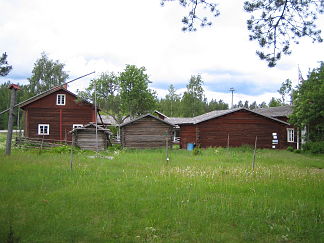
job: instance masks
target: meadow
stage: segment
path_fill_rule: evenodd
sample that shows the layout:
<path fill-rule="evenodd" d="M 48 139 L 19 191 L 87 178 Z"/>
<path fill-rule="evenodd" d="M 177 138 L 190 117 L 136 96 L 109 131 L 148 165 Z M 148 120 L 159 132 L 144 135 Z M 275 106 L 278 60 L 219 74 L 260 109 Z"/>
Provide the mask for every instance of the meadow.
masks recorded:
<path fill-rule="evenodd" d="M 251 169 L 253 151 L 248 147 L 228 149 L 214 148 L 203 150 L 201 154 L 195 156 L 192 152 L 178 149 L 170 151 L 170 160 L 167 164 L 164 150 L 127 150 L 106 152 L 97 157 L 92 154 L 79 152 L 73 156 L 73 170 L 70 169 L 70 154 L 68 150 L 64 153 L 29 151 L 14 149 L 11 156 L 1 156 L 0 163 L 0 242 L 324 242 L 324 156 L 292 153 L 287 151 L 257 150 L 255 171 Z"/>

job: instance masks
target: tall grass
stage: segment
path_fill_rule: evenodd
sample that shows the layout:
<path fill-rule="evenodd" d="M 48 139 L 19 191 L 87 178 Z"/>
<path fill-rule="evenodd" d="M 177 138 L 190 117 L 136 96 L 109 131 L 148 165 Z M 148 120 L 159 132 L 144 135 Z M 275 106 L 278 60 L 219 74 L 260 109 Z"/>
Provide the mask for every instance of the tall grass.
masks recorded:
<path fill-rule="evenodd" d="M 14 237 L 19 238 L 21 242 L 321 242 L 324 237 L 323 210 L 324 206 L 324 189 L 323 178 L 324 157 L 290 153 L 285 151 L 258 150 L 255 171 L 251 171 L 252 153 L 250 149 L 224 149 L 219 148 L 203 150 L 201 155 L 194 156 L 188 151 L 175 150 L 170 152 L 170 162 L 166 163 L 164 150 L 130 150 L 118 152 L 111 152 L 112 160 L 105 158 L 89 158 L 87 154 L 79 154 L 74 156 L 74 167 L 71 172 L 69 165 L 69 154 L 42 153 L 14 150 L 11 156 L 2 158 L 0 164 L 0 242 L 6 242 L 11 226 Z"/>

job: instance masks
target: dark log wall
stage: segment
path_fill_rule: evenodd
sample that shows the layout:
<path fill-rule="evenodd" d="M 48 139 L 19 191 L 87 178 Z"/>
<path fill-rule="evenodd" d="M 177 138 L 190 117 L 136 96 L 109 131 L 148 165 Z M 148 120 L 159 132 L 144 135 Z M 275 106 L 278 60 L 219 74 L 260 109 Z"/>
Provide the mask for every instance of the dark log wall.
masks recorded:
<path fill-rule="evenodd" d="M 168 145 L 171 146 L 172 136 L 172 126 L 171 126 L 151 117 L 145 117 L 122 127 L 121 128 L 121 140 L 123 147 L 132 148 L 151 148 L 166 147 L 166 137 L 168 140 Z"/>
<path fill-rule="evenodd" d="M 180 148 L 186 149 L 188 143 L 196 143 L 196 126 L 194 125 L 181 125 L 180 128 Z"/>
<path fill-rule="evenodd" d="M 71 136 L 68 132 L 72 130 L 74 124 L 82 124 L 84 125 L 90 122 L 94 122 L 95 117 L 94 114 L 94 108 L 92 105 L 82 102 L 76 102 L 76 97 L 62 90 L 60 90 L 51 94 L 28 105 L 24 107 L 25 117 L 25 136 L 33 138 L 38 138 L 43 136 L 38 134 L 38 124 L 50 124 L 50 134 L 44 136 L 45 139 L 64 140 L 67 138 L 67 140 L 71 141 Z M 57 94 L 66 94 L 66 105 L 56 105 L 56 100 Z"/>
<path fill-rule="evenodd" d="M 187 143 L 195 143 L 203 148 L 210 147 L 227 147 L 228 135 L 229 135 L 229 147 L 235 147 L 243 145 L 254 145 L 256 135 L 258 137 L 257 146 L 259 148 L 272 148 L 272 142 L 273 138 L 272 133 L 277 133 L 279 143 L 275 145 L 277 149 L 283 149 L 289 146 L 296 148 L 296 143 L 287 143 L 287 128 L 292 126 L 286 125 L 248 111 L 239 111 L 203 122 L 193 125 L 180 125 L 180 134 L 181 138 L 180 143 L 181 148 L 186 148 Z"/>
<path fill-rule="evenodd" d="M 209 120 L 198 124 L 197 134 L 198 142 L 202 147 L 213 147 L 218 146 L 227 147 L 228 134 L 229 136 L 229 147 L 235 147 L 245 145 L 254 145 L 256 135 L 258 137 L 257 144 L 257 148 L 272 148 L 272 139 L 273 141 L 272 133 L 277 133 L 279 143 L 275 146 L 282 149 L 287 147 L 287 126 L 285 125 L 267 118 L 247 111 L 238 111 L 218 118 Z"/>

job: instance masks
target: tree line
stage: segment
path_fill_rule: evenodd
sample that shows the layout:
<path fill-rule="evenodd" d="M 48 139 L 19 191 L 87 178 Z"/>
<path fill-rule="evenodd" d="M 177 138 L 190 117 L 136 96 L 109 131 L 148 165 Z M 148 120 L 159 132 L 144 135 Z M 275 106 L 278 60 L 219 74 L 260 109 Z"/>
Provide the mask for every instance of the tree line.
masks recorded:
<path fill-rule="evenodd" d="M 147 73 L 145 67 L 137 67 L 134 65 L 126 65 L 125 69 L 119 73 L 107 72 L 103 73 L 97 78 L 91 80 L 88 87 L 83 91 L 76 91 L 79 97 L 93 102 L 96 95 L 96 101 L 102 113 L 111 115 L 118 123 L 122 123 L 126 116 L 135 117 L 157 110 L 170 117 L 193 117 L 211 111 L 229 109 L 229 105 L 222 100 L 213 99 L 208 101 L 205 95 L 203 87 L 203 81 L 201 75 L 192 75 L 183 94 L 178 94 L 173 84 L 169 85 L 168 92 L 164 98 L 158 98 L 156 92 L 149 88 L 150 81 Z M 293 104 L 293 113 L 290 118 L 290 122 L 296 126 L 302 128 L 307 127 L 308 139 L 324 141 L 324 62 L 320 62 L 320 67 L 316 68 L 309 72 L 307 79 L 301 81 L 297 87 L 293 88 L 290 80 L 288 79 L 283 82 L 278 92 L 282 98 L 272 98 L 269 103 L 263 102 L 260 104 L 240 101 L 236 104 L 234 104 L 234 108 L 243 107 L 250 109 L 280 106 L 288 104 Z M 18 103 L 66 82 L 69 76 L 64 69 L 65 65 L 56 60 L 56 61 L 49 59 L 46 53 L 42 53 L 40 58 L 35 61 L 31 77 L 27 79 L 28 84 L 20 84 L 21 89 L 18 93 L 17 102 Z M 0 111 L 6 110 L 9 106 L 9 89 L 10 81 L 0 84 Z M 0 75 L 5 76 L 10 72 L 12 68 L 7 62 L 7 56 L 5 52 L 0 59 Z M 0 129 L 7 129 L 7 124 L 8 116 L 5 114 L 0 116 Z"/>

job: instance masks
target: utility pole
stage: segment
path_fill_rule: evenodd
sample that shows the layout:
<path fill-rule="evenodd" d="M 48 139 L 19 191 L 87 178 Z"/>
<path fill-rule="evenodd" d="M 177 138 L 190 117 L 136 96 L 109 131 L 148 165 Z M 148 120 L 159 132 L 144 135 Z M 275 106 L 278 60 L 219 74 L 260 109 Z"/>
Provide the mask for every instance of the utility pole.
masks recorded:
<path fill-rule="evenodd" d="M 231 91 L 232 95 L 231 105 L 231 109 L 233 109 L 233 93 L 235 90 L 233 87 L 228 90 Z"/>
<path fill-rule="evenodd" d="M 5 154 L 10 156 L 11 152 L 12 135 L 13 131 L 14 113 L 14 108 L 16 104 L 17 89 L 18 90 L 20 90 L 20 88 L 18 85 L 12 84 L 8 87 L 11 91 L 11 95 L 9 112 L 8 127 L 6 145 L 6 149 Z"/>

